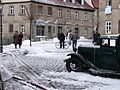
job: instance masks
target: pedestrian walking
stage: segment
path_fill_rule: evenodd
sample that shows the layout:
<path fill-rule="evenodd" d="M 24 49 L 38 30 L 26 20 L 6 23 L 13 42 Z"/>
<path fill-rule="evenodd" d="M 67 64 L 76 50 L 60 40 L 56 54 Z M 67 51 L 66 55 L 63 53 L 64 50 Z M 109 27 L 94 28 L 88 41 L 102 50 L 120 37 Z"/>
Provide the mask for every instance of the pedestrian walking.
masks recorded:
<path fill-rule="evenodd" d="M 21 48 L 23 36 L 22 32 L 20 32 L 19 37 L 19 48 Z"/>
<path fill-rule="evenodd" d="M 77 32 L 74 32 L 71 39 L 72 39 L 72 42 L 73 52 L 75 48 L 76 50 L 78 36 L 77 37 Z"/>
<path fill-rule="evenodd" d="M 97 30 L 96 32 L 94 31 L 93 31 L 93 43 L 95 44 L 99 44 L 99 39 L 100 35 Z"/>
<path fill-rule="evenodd" d="M 73 35 L 72 30 L 70 30 L 68 31 L 66 36 L 69 42 L 69 45 L 71 45 L 71 41 L 72 35 L 72 33 Z"/>
<path fill-rule="evenodd" d="M 19 36 L 18 31 L 15 31 L 14 35 L 13 36 L 13 42 L 15 46 L 15 49 L 17 49 L 17 44 L 19 44 Z"/>
<path fill-rule="evenodd" d="M 64 50 L 64 46 L 65 36 L 62 31 L 58 36 L 58 38 L 60 42 L 60 48 L 62 48 L 62 46 Z"/>

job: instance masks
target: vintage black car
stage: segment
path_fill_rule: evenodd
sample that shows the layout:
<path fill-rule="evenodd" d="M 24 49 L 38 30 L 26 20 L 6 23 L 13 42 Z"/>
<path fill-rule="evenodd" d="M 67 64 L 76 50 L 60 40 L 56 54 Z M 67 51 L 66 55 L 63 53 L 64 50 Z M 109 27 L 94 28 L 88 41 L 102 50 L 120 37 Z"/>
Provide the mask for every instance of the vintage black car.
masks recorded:
<path fill-rule="evenodd" d="M 85 46 L 79 46 L 78 49 L 77 53 L 72 53 L 68 54 L 68 56 L 72 56 L 71 57 L 65 60 L 66 64 L 66 67 L 69 72 L 73 71 L 78 72 L 83 71 L 87 71 L 92 74 L 95 75 L 107 76 L 111 77 L 115 77 L 120 78 L 120 35 L 109 35 L 105 36 L 100 36 L 99 41 L 99 45 Z"/>

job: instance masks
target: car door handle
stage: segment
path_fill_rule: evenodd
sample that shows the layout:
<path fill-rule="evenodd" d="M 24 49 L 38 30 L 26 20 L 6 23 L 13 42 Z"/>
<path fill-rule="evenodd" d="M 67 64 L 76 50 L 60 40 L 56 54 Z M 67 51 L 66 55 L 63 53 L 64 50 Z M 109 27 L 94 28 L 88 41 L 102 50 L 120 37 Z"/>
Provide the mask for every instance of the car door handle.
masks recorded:
<path fill-rule="evenodd" d="M 114 53 L 108 52 L 103 52 L 106 54 L 112 54 Z"/>

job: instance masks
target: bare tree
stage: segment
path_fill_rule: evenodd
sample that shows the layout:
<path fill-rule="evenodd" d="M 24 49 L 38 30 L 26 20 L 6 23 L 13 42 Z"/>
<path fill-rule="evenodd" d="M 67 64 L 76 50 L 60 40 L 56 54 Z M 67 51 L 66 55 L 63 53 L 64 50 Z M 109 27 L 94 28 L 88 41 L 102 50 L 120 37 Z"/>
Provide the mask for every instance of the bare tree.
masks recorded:
<path fill-rule="evenodd" d="M 30 42 L 30 46 L 32 46 L 32 42 L 31 44 L 32 38 L 32 25 L 33 21 L 37 18 L 37 12 L 36 14 L 37 8 L 37 7 L 35 3 L 31 2 L 28 6 L 29 7 L 25 7 L 26 11 L 27 16 L 26 14 L 27 19 L 30 21 L 30 38 L 29 36 Z"/>

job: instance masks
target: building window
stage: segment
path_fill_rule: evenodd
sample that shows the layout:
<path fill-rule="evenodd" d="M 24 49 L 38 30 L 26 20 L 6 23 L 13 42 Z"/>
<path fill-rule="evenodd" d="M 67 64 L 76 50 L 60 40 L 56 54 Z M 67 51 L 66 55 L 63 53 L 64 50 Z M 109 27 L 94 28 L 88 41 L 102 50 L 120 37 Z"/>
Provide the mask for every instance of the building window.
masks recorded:
<path fill-rule="evenodd" d="M 79 19 L 79 15 L 78 11 L 75 11 L 75 19 Z"/>
<path fill-rule="evenodd" d="M 84 35 L 87 36 L 88 34 L 88 28 L 85 28 Z"/>
<path fill-rule="evenodd" d="M 52 14 L 52 7 L 48 7 L 48 16 L 51 16 Z"/>
<path fill-rule="evenodd" d="M 84 20 L 88 20 L 88 14 L 86 12 L 84 15 Z"/>
<path fill-rule="evenodd" d="M 67 9 L 66 18 L 70 18 L 71 17 L 71 13 L 69 9 L 68 11 Z"/>
<path fill-rule="evenodd" d="M 20 30 L 19 31 L 24 33 L 25 31 L 25 25 L 21 24 L 20 25 Z"/>
<path fill-rule="evenodd" d="M 21 15 L 25 15 L 25 5 L 21 5 L 20 8 L 20 13 Z"/>
<path fill-rule="evenodd" d="M 55 26 L 53 26 L 53 33 L 55 33 Z"/>
<path fill-rule="evenodd" d="M 13 33 L 13 24 L 10 24 L 9 27 L 9 33 Z"/>
<path fill-rule="evenodd" d="M 112 6 L 112 0 L 106 0 L 106 6 Z"/>
<path fill-rule="evenodd" d="M 57 17 L 62 17 L 62 11 L 63 10 L 59 9 L 57 11 Z"/>
<path fill-rule="evenodd" d="M 38 15 L 43 15 L 43 6 L 39 5 L 38 8 Z"/>
<path fill-rule="evenodd" d="M 10 6 L 9 9 L 9 15 L 14 15 L 14 6 Z"/>
<path fill-rule="evenodd" d="M 58 33 L 61 33 L 62 31 L 62 27 L 60 26 L 58 26 Z"/>
<path fill-rule="evenodd" d="M 79 29 L 77 28 L 75 28 L 75 32 L 77 33 L 77 37 L 79 37 Z"/>
<path fill-rule="evenodd" d="M 45 36 L 44 30 L 45 32 L 45 26 L 37 25 L 36 34 L 36 36 Z"/>
<path fill-rule="evenodd" d="M 105 24 L 105 33 L 107 34 L 111 34 L 112 28 L 112 22 L 110 21 L 106 21 Z"/>
<path fill-rule="evenodd" d="M 120 19 L 118 22 L 118 32 L 120 35 Z"/>

